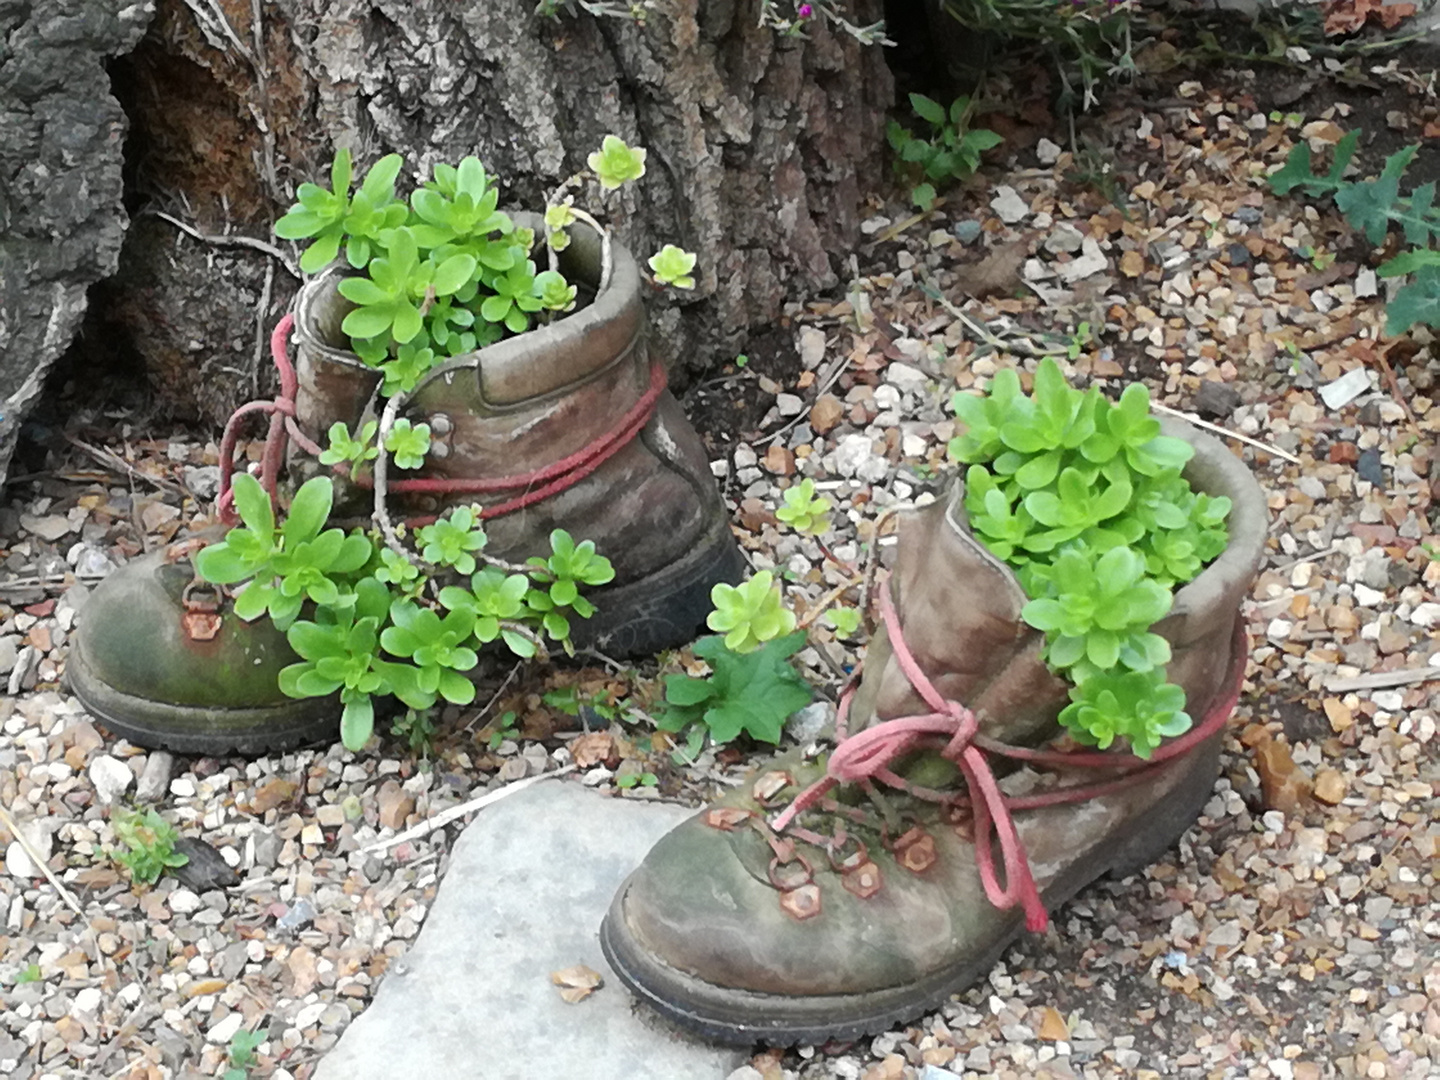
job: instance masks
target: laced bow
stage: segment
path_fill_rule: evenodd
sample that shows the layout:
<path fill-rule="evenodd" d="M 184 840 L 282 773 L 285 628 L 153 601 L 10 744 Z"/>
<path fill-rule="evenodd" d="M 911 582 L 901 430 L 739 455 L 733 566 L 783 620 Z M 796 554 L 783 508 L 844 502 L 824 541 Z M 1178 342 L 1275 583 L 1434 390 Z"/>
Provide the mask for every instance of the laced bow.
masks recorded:
<path fill-rule="evenodd" d="M 1048 924 L 1047 914 L 1011 811 L 1078 802 L 1121 790 L 1143 780 L 1164 763 L 1192 749 L 1221 730 L 1238 700 L 1248 649 L 1243 625 L 1237 622 L 1231 684 L 1198 725 L 1156 750 L 1148 760 L 1127 753 L 1042 750 L 1011 746 L 979 735 L 975 712 L 943 697 L 917 664 L 902 634 L 888 587 L 879 591 L 878 605 L 897 664 L 931 712 L 881 721 L 853 735 L 846 734 L 846 722 L 856 685 L 853 681 L 841 696 L 836 721 L 837 744 L 830 757 L 825 776 L 801 792 L 771 823 L 774 830 L 781 833 L 838 784 L 854 782 L 866 787 L 877 781 L 933 802 L 957 803 L 967 796 L 917 788 L 890 768 L 891 763 L 918 749 L 931 749 L 958 765 L 966 785 L 974 819 L 974 847 L 978 873 L 988 900 L 1001 911 L 1021 905 L 1029 931 L 1042 932 Z M 1120 771 L 1120 777 L 1092 784 L 1071 785 L 1023 796 L 1005 796 L 999 788 L 987 754 L 1043 766 L 1078 766 Z M 1006 884 L 1000 884 L 993 850 L 997 840 Z"/>
<path fill-rule="evenodd" d="M 667 383 L 663 364 L 652 358 L 649 386 L 612 427 L 581 449 L 542 468 L 500 477 L 466 478 L 414 478 L 387 481 L 385 490 L 398 493 L 457 494 L 496 494 L 513 493 L 511 497 L 481 508 L 480 518 L 489 519 L 512 513 L 564 491 L 589 475 L 638 435 L 653 415 Z M 246 416 L 264 412 L 271 416 L 261 461 L 260 482 L 274 501 L 288 438 L 311 456 L 319 456 L 323 449 L 306 436 L 295 420 L 298 379 L 288 355 L 288 341 L 295 317 L 289 313 L 280 320 L 271 336 L 271 356 L 279 377 L 280 391 L 273 400 L 251 402 L 238 408 L 226 423 L 220 449 L 220 494 L 217 506 L 222 521 L 229 526 L 237 523 L 231 487 L 240 424 Z M 354 480 L 361 487 L 372 487 L 374 482 L 369 476 Z M 340 463 L 333 468 L 338 475 L 349 475 L 349 467 Z M 440 374 L 433 370 L 421 386 Z M 410 397 L 420 386 L 400 397 Z"/>

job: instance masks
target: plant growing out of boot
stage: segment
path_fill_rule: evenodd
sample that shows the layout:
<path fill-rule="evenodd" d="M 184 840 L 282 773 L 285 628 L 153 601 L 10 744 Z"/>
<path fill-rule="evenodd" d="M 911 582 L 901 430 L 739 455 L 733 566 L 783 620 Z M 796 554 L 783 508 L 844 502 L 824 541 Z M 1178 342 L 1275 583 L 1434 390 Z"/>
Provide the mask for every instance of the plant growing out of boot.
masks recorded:
<path fill-rule="evenodd" d="M 280 687 L 288 697 L 324 697 L 339 692 L 342 704 L 341 735 L 346 748 L 360 750 L 373 733 L 375 698 L 393 696 L 418 714 L 442 701 L 464 705 L 474 700 L 475 688 L 467 675 L 479 665 L 479 649 L 499 640 L 515 655 L 527 659 L 543 652 L 546 639 L 570 649 L 570 617 L 588 617 L 595 610 L 579 590 L 611 581 L 615 572 L 589 541 L 577 544 L 563 529 L 550 534 L 551 554 L 522 566 L 484 565 L 486 537 L 474 509 L 465 505 L 415 532 L 421 551 L 398 550 L 378 533 L 326 527 L 333 503 L 333 483 L 327 476 L 310 479 L 297 491 L 284 522 L 277 526 L 269 497 L 255 478 L 243 473 L 234 480 L 235 505 L 243 524 L 195 556 L 197 573 L 216 585 L 243 585 L 236 598 L 235 613 L 246 621 L 269 615 L 302 660 L 281 670 Z M 406 728 L 413 742 L 417 727 Z"/>
<path fill-rule="evenodd" d="M 1046 664 L 1074 685 L 1060 721 L 1078 741 L 1105 749 L 1120 738 L 1141 758 L 1148 758 L 1164 738 L 1181 735 L 1192 726 L 1180 688 L 1166 682 L 1163 670 L 1171 657 L 1169 643 L 1149 629 L 1170 611 L 1173 589 L 1191 580 L 1226 547 L 1230 499 L 1195 493 L 1180 473 L 1195 451 L 1186 441 L 1161 435 L 1159 423 L 1150 416 L 1148 389 L 1132 383 L 1114 404 L 1093 388 L 1083 393 L 1069 386 L 1054 359 L 1046 359 L 1036 369 L 1033 396 L 1024 395 L 1014 369 L 998 371 L 984 397 L 958 391 L 951 406 L 967 429 L 949 443 L 949 456 L 967 465 L 965 506 L 974 533 L 997 557 L 1011 565 L 1030 600 L 1021 613 L 1025 622 L 1044 633 Z"/>
<path fill-rule="evenodd" d="M 341 323 L 357 356 L 383 373 L 385 394 L 410 390 L 433 365 L 492 343 L 570 310 L 579 302 L 578 288 L 559 272 L 555 255 L 569 245 L 568 227 L 581 220 L 604 232 L 589 214 L 575 205 L 570 189 L 594 179 L 605 193 L 637 180 L 645 174 L 646 151 L 608 134 L 583 171 L 565 180 L 550 197 L 544 210 L 546 270 L 534 262 L 535 234 L 498 209 L 500 189 L 476 157 L 467 157 L 457 165 L 436 164 L 431 179 L 403 199 L 395 191 L 404 160 L 396 153 L 380 158 L 352 193 L 353 167 L 349 149 L 339 149 L 330 171 L 331 189 L 308 183 L 299 186 L 296 203 L 274 226 L 280 238 L 311 241 L 299 262 L 305 273 L 318 273 L 342 255 L 353 273 L 339 281 L 339 292 L 356 306 Z M 684 289 L 694 288 L 695 255 L 668 243 L 648 261 L 658 283 Z"/>

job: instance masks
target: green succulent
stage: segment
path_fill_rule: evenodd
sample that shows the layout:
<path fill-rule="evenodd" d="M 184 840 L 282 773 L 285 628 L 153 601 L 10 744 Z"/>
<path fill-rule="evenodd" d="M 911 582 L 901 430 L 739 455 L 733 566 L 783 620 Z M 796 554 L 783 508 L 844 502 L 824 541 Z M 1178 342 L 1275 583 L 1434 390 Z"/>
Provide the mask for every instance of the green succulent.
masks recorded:
<path fill-rule="evenodd" d="M 355 467 L 378 457 L 378 447 L 375 443 L 375 436 L 378 426 L 376 421 L 368 421 L 362 426 L 358 435 L 352 438 L 346 424 L 336 421 L 328 430 L 329 447 L 320 453 L 319 462 L 327 465 L 346 464 Z"/>
<path fill-rule="evenodd" d="M 431 445 L 431 434 L 429 425 L 422 423 L 414 425 L 407 418 L 398 418 L 384 440 L 385 448 L 393 455 L 396 466 L 403 469 L 413 470 L 422 467 Z"/>
<path fill-rule="evenodd" d="M 769 571 L 761 571 L 739 586 L 718 583 L 712 588 L 711 597 L 714 609 L 707 618 L 707 624 L 711 629 L 723 634 L 725 647 L 736 653 L 748 653 L 765 642 L 790 633 L 796 626 L 796 617 L 784 604 L 780 590 Z"/>
<path fill-rule="evenodd" d="M 828 531 L 830 523 L 827 515 L 832 506 L 831 500 L 816 496 L 813 479 L 805 478 L 800 483 L 784 490 L 783 505 L 776 510 L 776 518 L 802 533 L 820 535 Z"/>
<path fill-rule="evenodd" d="M 1135 755 L 1148 760 L 1164 738 L 1180 735 L 1191 728 L 1192 720 L 1184 710 L 1185 696 L 1182 688 L 1165 682 L 1163 674 L 1158 669 L 1144 672 L 1131 671 L 1092 675 L 1070 692 L 1071 703 L 1060 712 L 1059 721 L 1080 741 L 1106 749 L 1118 738 L 1124 738 Z"/>
<path fill-rule="evenodd" d="M 588 155 L 587 164 L 605 190 L 613 190 L 628 182 L 639 178 L 645 174 L 646 150 L 638 147 L 632 148 L 617 136 L 612 134 L 603 137 L 601 149 Z"/>
<path fill-rule="evenodd" d="M 697 256 L 672 244 L 667 244 L 647 261 L 658 283 L 684 289 L 694 289 L 696 280 L 691 273 L 697 261 Z"/>
<path fill-rule="evenodd" d="M 207 581 L 223 585 L 251 582 L 235 599 L 234 610 L 238 617 L 250 621 L 267 612 L 280 629 L 289 628 L 306 601 L 337 608 L 347 603 L 348 589 L 342 589 L 344 577 L 362 569 L 372 556 L 372 543 L 361 533 L 345 534 L 340 528 L 324 529 L 333 501 L 333 483 L 328 477 L 313 477 L 297 491 L 284 524 L 277 531 L 269 498 L 254 478 L 241 473 L 233 484 L 236 508 L 245 527 L 232 529 L 223 540 L 196 553 L 195 568 Z"/>
<path fill-rule="evenodd" d="M 481 525 L 478 507 L 462 506 L 454 509 L 451 514 L 417 530 L 416 535 L 424 559 L 433 564 L 454 567 L 460 574 L 469 575 L 475 571 L 476 563 L 473 553 L 483 550 L 487 537 Z"/>

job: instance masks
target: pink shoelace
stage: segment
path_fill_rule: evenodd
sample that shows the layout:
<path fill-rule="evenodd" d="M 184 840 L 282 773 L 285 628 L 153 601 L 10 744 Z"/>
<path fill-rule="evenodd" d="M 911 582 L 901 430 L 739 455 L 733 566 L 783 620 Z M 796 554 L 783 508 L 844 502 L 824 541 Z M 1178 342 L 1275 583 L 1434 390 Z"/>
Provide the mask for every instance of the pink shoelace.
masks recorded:
<path fill-rule="evenodd" d="M 614 426 L 583 448 L 547 466 L 527 472 L 492 478 L 404 479 L 389 481 L 387 491 L 401 493 L 458 494 L 491 494 L 516 493 L 509 498 L 482 508 L 480 517 L 488 519 L 515 512 L 561 492 L 585 478 L 637 436 L 652 416 L 667 382 L 662 363 L 652 359 L 649 387 Z M 222 438 L 219 457 L 221 480 L 218 508 L 222 523 L 236 525 L 231 485 L 240 426 L 245 417 L 259 413 L 269 414 L 270 422 L 261 459 L 260 481 L 274 501 L 276 497 L 278 477 L 289 438 L 307 453 L 317 457 L 323 450 L 301 430 L 295 418 L 298 379 L 288 355 L 288 340 L 295 320 L 289 313 L 277 325 L 271 337 L 271 353 L 280 381 L 280 393 L 272 400 L 251 402 L 237 409 L 228 420 Z M 356 481 L 361 487 L 370 487 L 373 482 L 367 476 Z M 347 466 L 335 465 L 336 474 L 349 475 Z"/>
<path fill-rule="evenodd" d="M 972 808 L 977 869 L 988 900 L 999 910 L 1022 906 L 1029 931 L 1042 932 L 1049 920 L 1013 816 L 1013 811 L 1079 802 L 1120 790 L 1139 782 L 1165 762 L 1185 753 L 1220 731 L 1237 703 L 1243 678 L 1247 645 L 1243 627 L 1237 623 L 1233 681 L 1198 726 L 1158 748 L 1148 760 L 1127 753 L 1042 750 L 1011 746 L 980 736 L 975 712 L 942 696 L 919 667 L 903 638 L 888 588 L 879 591 L 879 609 L 898 665 L 931 712 L 885 720 L 852 735 L 846 734 L 846 720 L 856 684 L 854 680 L 841 696 L 836 721 L 837 744 L 829 759 L 826 776 L 805 789 L 770 824 L 779 834 L 839 784 L 858 783 L 865 788 L 877 781 L 932 802 L 956 803 L 968 800 Z M 1092 784 L 1072 785 L 1025 796 L 1004 796 L 988 760 L 989 754 L 1040 766 L 1090 767 L 1124 771 L 1121 777 Z M 917 749 L 935 750 L 959 767 L 969 793 L 955 794 L 916 787 L 890 769 L 891 763 Z M 1001 885 L 992 849 L 997 840 L 1006 883 Z"/>

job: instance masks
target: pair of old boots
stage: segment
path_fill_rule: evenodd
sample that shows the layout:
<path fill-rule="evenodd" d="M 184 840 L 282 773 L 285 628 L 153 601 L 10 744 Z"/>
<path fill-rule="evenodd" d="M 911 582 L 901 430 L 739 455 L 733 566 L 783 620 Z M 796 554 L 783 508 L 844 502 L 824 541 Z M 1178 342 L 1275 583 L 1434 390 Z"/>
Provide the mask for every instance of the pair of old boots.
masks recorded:
<path fill-rule="evenodd" d="M 1246 660 L 1238 609 L 1263 555 L 1267 511 L 1254 478 L 1222 445 L 1188 428 L 1170 430 L 1197 446 L 1186 474 L 1196 489 L 1232 500 L 1229 548 L 1178 595 L 1158 630 L 1173 646 L 1168 678 L 1184 688 L 1195 728 L 1145 761 L 1058 745 L 1066 689 L 1041 660 L 1041 637 L 1019 618 L 1026 599 L 1014 575 L 971 537 L 958 493 L 904 519 L 895 571 L 880 593 L 881 624 L 868 649 L 863 679 L 843 700 L 832 753 L 781 757 L 663 839 L 618 892 L 600 935 L 609 963 L 641 1000 L 705 1036 L 729 1042 L 816 1043 L 881 1031 L 934 1005 L 984 974 L 1024 927 L 1043 928 L 1047 913 L 1096 877 L 1142 867 L 1177 839 L 1208 799 L 1218 768 L 1219 731 L 1235 701 Z M 590 538 L 616 564 L 616 581 L 596 596 L 597 621 L 576 635 L 616 652 L 644 653 L 689 639 L 704 617 L 712 584 L 737 577 L 740 564 L 699 440 L 660 383 L 644 346 L 637 267 L 617 244 L 612 278 L 580 313 L 450 364 L 408 398 L 407 415 L 430 424 L 445 450 L 397 500 L 419 514 L 482 497 L 516 509 L 489 522 L 490 551 L 511 561 L 541 551 L 552 527 Z M 96 717 L 137 742 L 187 751 L 261 751 L 334 735 L 338 707 L 328 699 L 293 701 L 278 693 L 276 673 L 295 657 L 266 621 L 246 625 L 197 583 L 183 548 L 139 560 L 113 575 L 89 601 L 66 674 L 78 696 Z M 375 376 L 343 350 L 333 283 L 307 286 L 296 313 L 300 366 L 272 412 L 272 425 L 312 442 L 335 419 L 357 422 L 374 410 Z M 567 255 L 569 275 L 600 284 L 596 246 L 580 242 Z M 315 466 L 292 455 L 291 471 L 302 475 Z"/>
<path fill-rule="evenodd" d="M 486 554 L 511 563 L 548 553 L 553 529 L 593 543 L 614 567 L 614 581 L 589 593 L 596 613 L 572 627 L 574 644 L 614 655 L 644 655 L 691 640 L 706 617 L 714 584 L 739 579 L 744 567 L 699 438 L 664 385 L 664 366 L 647 348 L 639 269 L 630 253 L 613 243 L 608 261 L 599 235 L 578 229 L 560 267 L 591 296 L 586 306 L 561 320 L 441 364 L 404 395 L 403 417 L 430 426 L 432 446 L 418 474 L 389 469 L 389 509 L 395 518 L 431 518 L 452 506 L 479 503 L 485 508 Z M 333 698 L 287 698 L 279 688 L 279 671 L 299 659 L 267 617 L 246 624 L 235 615 L 224 592 L 198 579 L 190 557 L 197 544 L 188 542 L 134 561 L 102 582 L 88 602 L 67 663 L 66 680 L 88 711 L 112 730 L 142 745 L 196 753 L 260 753 L 336 737 L 340 709 Z M 274 351 L 282 389 L 276 401 L 249 405 L 242 413 L 269 413 L 270 431 L 260 463 L 261 482 L 273 490 L 283 459 L 291 483 L 328 472 L 315 458 L 331 424 L 343 421 L 352 433 L 377 416 L 379 375 L 346 349 L 340 324 L 351 306 L 339 296 L 333 273 L 307 283 L 297 300 L 293 333 L 298 362 L 292 368 L 283 324 Z M 337 479 L 336 511 L 366 523 L 374 495 L 356 484 Z M 238 427 L 233 419 L 220 450 L 226 471 Z"/>

